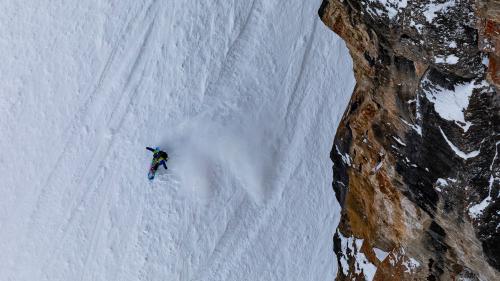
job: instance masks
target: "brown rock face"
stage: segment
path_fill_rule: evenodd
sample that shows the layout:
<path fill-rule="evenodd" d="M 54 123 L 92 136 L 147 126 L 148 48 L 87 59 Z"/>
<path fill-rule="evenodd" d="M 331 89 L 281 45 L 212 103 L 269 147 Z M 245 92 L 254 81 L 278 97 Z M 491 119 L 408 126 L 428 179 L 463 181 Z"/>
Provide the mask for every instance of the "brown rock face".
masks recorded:
<path fill-rule="evenodd" d="M 498 87 L 500 87 L 500 71 L 499 67 L 500 59 L 500 1 L 496 0 L 478 0 L 476 3 L 477 7 L 479 39 L 479 49 L 489 55 L 488 75 L 488 79 Z"/>
<path fill-rule="evenodd" d="M 339 228 L 334 237 L 334 249 L 337 255 L 339 268 L 336 280 L 500 280 L 500 127 L 499 67 L 500 37 L 500 2 L 496 0 L 418 0 L 414 1 L 386 0 L 324 0 L 319 11 L 322 21 L 344 39 L 352 56 L 357 84 L 334 140 L 331 156 L 333 163 L 333 188 L 342 207 L 342 216 Z"/>

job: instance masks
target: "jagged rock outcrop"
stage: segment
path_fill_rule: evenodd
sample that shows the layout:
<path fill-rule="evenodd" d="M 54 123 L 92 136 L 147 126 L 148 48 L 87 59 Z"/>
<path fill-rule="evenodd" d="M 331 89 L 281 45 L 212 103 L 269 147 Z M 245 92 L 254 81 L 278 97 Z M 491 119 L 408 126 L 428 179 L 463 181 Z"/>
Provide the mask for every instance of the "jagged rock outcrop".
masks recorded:
<path fill-rule="evenodd" d="M 337 255 L 339 267 L 337 280 L 500 280 L 500 97 L 498 93 L 500 82 L 498 66 L 500 47 L 500 4 L 498 0 L 483 1 L 463 0 L 324 0 L 318 13 L 325 24 L 344 39 L 352 55 L 357 83 L 349 105 L 337 130 L 331 154 L 333 165 L 333 188 L 342 207 L 341 223 L 334 237 L 334 249 Z"/>

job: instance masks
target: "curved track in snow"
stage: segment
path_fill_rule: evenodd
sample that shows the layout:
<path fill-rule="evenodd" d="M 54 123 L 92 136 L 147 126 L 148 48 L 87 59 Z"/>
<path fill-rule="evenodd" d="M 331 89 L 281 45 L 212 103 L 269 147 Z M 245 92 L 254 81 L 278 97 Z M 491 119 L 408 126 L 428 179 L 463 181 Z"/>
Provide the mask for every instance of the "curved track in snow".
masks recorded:
<path fill-rule="evenodd" d="M 320 22 L 316 14 L 320 2 L 288 1 L 159 1 L 55 1 L 44 0 L 19 5 L 18 1 L 3 1 L 0 6 L 4 14 L 0 19 L 0 53 L 4 62 L 0 67 L 1 80 L 0 161 L 0 180 L 3 196 L 0 200 L 0 280 L 332 280 L 336 271 L 331 240 L 338 218 L 338 208 L 331 186 L 331 164 L 328 157 L 334 133 L 354 85 L 351 62 L 344 44 Z M 154 182 L 148 182 L 146 175 L 151 155 L 143 147 L 161 145 L 171 156 L 168 172 L 161 170 Z"/>

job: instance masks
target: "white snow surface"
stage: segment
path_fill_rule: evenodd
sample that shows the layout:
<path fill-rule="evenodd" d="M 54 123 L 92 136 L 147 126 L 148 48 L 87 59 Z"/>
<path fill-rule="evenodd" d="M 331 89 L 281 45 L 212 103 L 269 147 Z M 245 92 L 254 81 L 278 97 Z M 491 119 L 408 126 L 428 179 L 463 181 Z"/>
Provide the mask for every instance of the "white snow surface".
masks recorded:
<path fill-rule="evenodd" d="M 321 23 L 317 15 L 320 1 L 281 1 L 265 0 L 243 1 L 128 1 L 108 0 L 64 1 L 34 0 L 22 1 L 5 0 L 0 2 L 1 109 L 0 130 L 0 184 L 2 191 L 0 202 L 0 280 L 333 280 L 337 269 L 332 247 L 332 235 L 338 223 L 339 207 L 331 187 L 331 164 L 329 154 L 334 133 L 354 86 L 351 61 L 344 43 Z M 146 145 L 163 147 L 170 155 L 167 172 L 162 170 L 152 183 L 146 177 L 152 154 L 144 149 Z"/>

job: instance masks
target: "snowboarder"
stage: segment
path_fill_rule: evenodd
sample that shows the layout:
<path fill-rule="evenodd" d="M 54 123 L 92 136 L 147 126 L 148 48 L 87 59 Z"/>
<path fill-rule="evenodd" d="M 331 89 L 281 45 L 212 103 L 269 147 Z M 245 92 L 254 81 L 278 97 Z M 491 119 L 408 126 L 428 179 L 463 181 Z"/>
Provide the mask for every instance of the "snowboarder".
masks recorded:
<path fill-rule="evenodd" d="M 155 149 L 148 147 L 145 148 L 153 153 L 153 157 L 148 175 L 149 180 L 153 180 L 156 172 L 160 165 L 163 165 L 164 168 L 167 169 L 166 163 L 168 160 L 168 154 L 157 147 Z"/>

